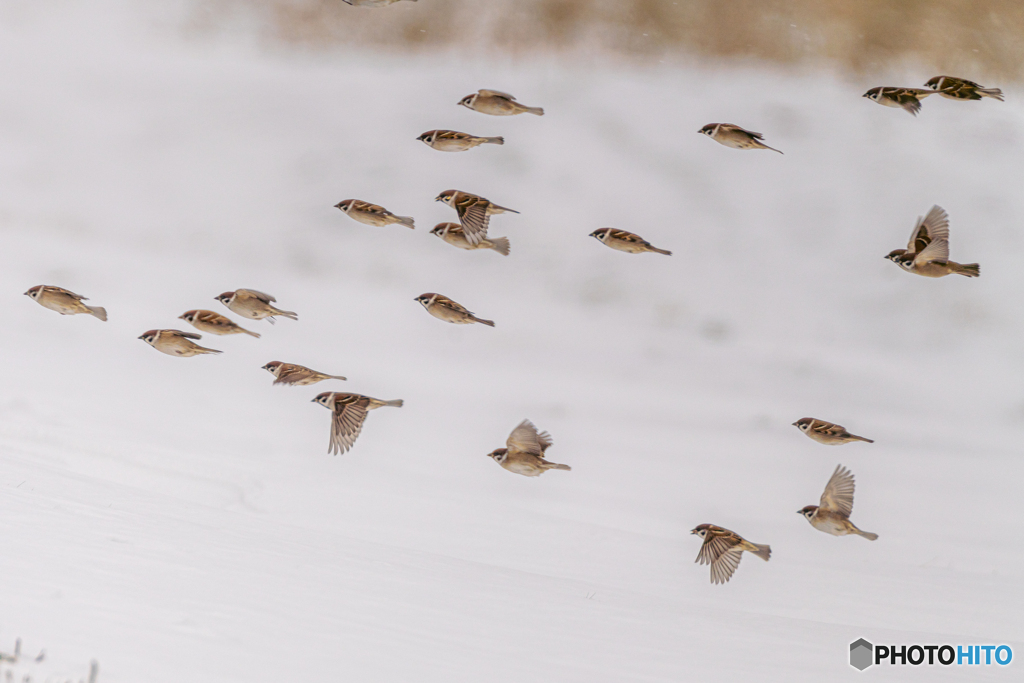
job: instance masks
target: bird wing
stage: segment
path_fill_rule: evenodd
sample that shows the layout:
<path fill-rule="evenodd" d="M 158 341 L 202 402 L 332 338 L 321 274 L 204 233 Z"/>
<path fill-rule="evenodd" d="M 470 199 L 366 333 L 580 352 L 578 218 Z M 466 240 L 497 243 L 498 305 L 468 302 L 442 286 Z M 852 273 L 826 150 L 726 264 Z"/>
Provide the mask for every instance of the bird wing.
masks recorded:
<path fill-rule="evenodd" d="M 649 244 L 638 235 L 622 230 L 613 230 L 611 235 L 612 237 L 621 241 L 633 244 L 646 246 Z"/>
<path fill-rule="evenodd" d="M 852 473 L 839 464 L 828 482 L 820 499 L 820 508 L 837 512 L 848 518 L 852 512 L 855 483 Z"/>
<path fill-rule="evenodd" d="M 932 241 L 924 250 L 916 255 L 914 262 L 914 266 L 921 266 L 934 261 L 947 261 L 949 257 L 949 244 L 947 240 L 943 239 L 938 239 Z"/>
<path fill-rule="evenodd" d="M 270 295 L 256 290 L 248 289 L 241 289 L 237 292 L 243 292 L 266 303 L 276 302 L 276 298 Z"/>
<path fill-rule="evenodd" d="M 816 421 L 811 428 L 814 432 L 825 435 L 838 436 L 844 434 L 847 430 L 842 426 L 837 424 L 820 421 Z"/>
<path fill-rule="evenodd" d="M 58 287 L 50 286 L 46 288 L 51 291 L 60 293 L 80 301 L 84 300 L 88 300 L 88 298 L 77 294 L 66 289 Z"/>
<path fill-rule="evenodd" d="M 449 298 L 441 296 L 437 296 L 433 304 L 435 305 L 443 307 L 461 314 L 472 315 L 470 311 L 460 304 Z"/>
<path fill-rule="evenodd" d="M 737 125 L 733 124 L 721 124 L 724 126 L 746 134 L 757 140 L 763 140 L 763 134 L 747 130 Z"/>
<path fill-rule="evenodd" d="M 935 204 L 925 216 L 918 219 L 908 245 L 908 251 L 915 253 L 920 253 L 933 241 L 939 239 L 949 240 L 949 221 L 948 214 L 939 206 Z"/>
<path fill-rule="evenodd" d="M 728 536 L 713 533 L 709 531 L 696 560 L 700 564 L 712 564 L 719 559 L 722 555 L 727 553 L 734 548 L 736 544 L 730 540 Z"/>
<path fill-rule="evenodd" d="M 290 365 L 282 368 L 278 374 L 274 384 L 281 384 L 290 383 L 308 377 L 311 371 L 303 366 L 294 365 Z"/>
<path fill-rule="evenodd" d="M 463 232 L 470 244 L 478 244 L 486 236 L 490 217 L 487 213 L 487 200 L 475 199 L 477 200 L 458 205 L 457 210 Z"/>
<path fill-rule="evenodd" d="M 182 331 L 178 330 L 169 330 L 167 331 L 173 334 L 184 338 L 197 340 L 201 339 L 201 335 L 195 333 Z"/>
<path fill-rule="evenodd" d="M 332 419 L 329 451 L 335 454 L 343 454 L 351 448 L 358 437 L 360 433 L 368 412 L 367 408 L 369 401 L 364 397 L 351 402 L 335 403 Z"/>
<path fill-rule="evenodd" d="M 539 432 L 533 423 L 528 420 L 524 420 L 512 431 L 507 440 L 507 448 L 511 451 L 517 451 L 534 455 L 540 457 L 548 447 L 552 446 L 553 440 L 547 432 Z"/>
<path fill-rule="evenodd" d="M 722 584 L 727 583 L 738 567 L 742 558 L 743 551 L 738 548 L 734 548 L 719 556 L 711 565 L 711 580 L 713 584 Z"/>
<path fill-rule="evenodd" d="M 478 95 L 487 96 L 493 96 L 506 98 L 510 100 L 515 101 L 516 99 L 513 95 L 499 91 L 486 89 L 482 89 L 478 91 Z"/>

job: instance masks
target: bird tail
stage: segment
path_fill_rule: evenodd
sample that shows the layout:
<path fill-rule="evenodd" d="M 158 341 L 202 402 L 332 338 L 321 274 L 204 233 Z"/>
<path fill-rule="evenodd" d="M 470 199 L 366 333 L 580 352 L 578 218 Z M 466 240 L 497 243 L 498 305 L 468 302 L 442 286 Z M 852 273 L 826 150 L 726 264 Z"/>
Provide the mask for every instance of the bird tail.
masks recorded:
<path fill-rule="evenodd" d="M 347 381 L 347 377 L 341 376 L 331 375 L 327 375 L 325 376 L 329 379 L 335 379 L 340 380 Z"/>
<path fill-rule="evenodd" d="M 294 320 L 298 320 L 298 317 L 296 313 L 292 312 L 275 309 L 274 315 L 278 315 L 289 318 Z M 268 317 L 267 319 L 274 323 L 273 318 Z"/>
<path fill-rule="evenodd" d="M 522 108 L 525 112 L 533 114 L 539 116 L 544 116 L 544 109 L 540 107 L 529 107 L 523 106 Z"/>
<path fill-rule="evenodd" d="M 548 469 L 571 471 L 571 467 L 567 465 L 563 464 L 551 463 L 547 463 L 551 466 Z"/>
<path fill-rule="evenodd" d="M 401 407 L 404 405 L 404 401 L 401 398 L 396 400 L 389 400 L 380 402 L 381 406 L 394 407 Z"/>
<path fill-rule="evenodd" d="M 481 138 L 483 144 L 489 144 L 504 145 L 504 138 L 500 136 L 496 137 L 487 137 Z"/>
<path fill-rule="evenodd" d="M 958 264 L 954 272 L 969 277 L 976 277 L 980 276 L 980 265 L 976 263 L 974 264 Z"/>
<path fill-rule="evenodd" d="M 761 559 L 765 561 L 769 561 L 771 554 L 771 550 L 769 545 L 765 544 L 750 544 L 756 548 L 756 550 L 750 552 Z"/>
<path fill-rule="evenodd" d="M 510 243 L 507 237 L 502 237 L 498 238 L 490 238 L 489 240 L 492 245 L 490 248 L 502 255 L 507 256 L 510 252 Z"/>
<path fill-rule="evenodd" d="M 395 216 L 399 223 L 411 229 L 415 229 L 414 221 L 414 217 L 402 216 Z"/>
<path fill-rule="evenodd" d="M 106 310 L 102 307 L 95 306 L 91 306 L 85 305 L 91 315 L 103 321 L 107 321 L 107 314 Z"/>
<path fill-rule="evenodd" d="M 520 212 L 509 208 L 500 206 L 495 204 L 491 204 L 490 213 L 512 213 L 519 214 Z"/>
<path fill-rule="evenodd" d="M 671 251 L 658 248 L 651 246 L 648 251 L 665 255 L 672 255 Z"/>
<path fill-rule="evenodd" d="M 486 326 L 495 327 L 495 323 L 493 321 L 489 320 L 482 319 L 475 316 L 471 316 L 471 319 L 476 322 L 486 325 Z"/>
<path fill-rule="evenodd" d="M 196 345 L 196 352 L 200 354 L 219 354 L 223 353 L 222 351 L 203 347 Z"/>
<path fill-rule="evenodd" d="M 262 336 L 258 333 L 256 333 L 243 328 L 240 328 L 242 332 L 256 338 L 260 338 Z"/>
<path fill-rule="evenodd" d="M 1005 101 L 1001 90 L 997 88 L 980 88 L 976 91 L 983 96 L 992 98 L 1001 101 Z"/>
<path fill-rule="evenodd" d="M 857 533 L 861 536 L 869 540 L 873 541 L 878 539 L 878 534 L 870 532 L 866 532 L 861 530 L 854 527 Z"/>
<path fill-rule="evenodd" d="M 870 443 L 874 443 L 874 441 L 870 439 L 863 437 L 851 434 L 848 436 L 853 440 L 865 442 Z"/>
<path fill-rule="evenodd" d="M 759 144 L 762 148 L 778 152 L 776 153 L 785 154 L 780 150 L 776 149 L 762 143 Z"/>

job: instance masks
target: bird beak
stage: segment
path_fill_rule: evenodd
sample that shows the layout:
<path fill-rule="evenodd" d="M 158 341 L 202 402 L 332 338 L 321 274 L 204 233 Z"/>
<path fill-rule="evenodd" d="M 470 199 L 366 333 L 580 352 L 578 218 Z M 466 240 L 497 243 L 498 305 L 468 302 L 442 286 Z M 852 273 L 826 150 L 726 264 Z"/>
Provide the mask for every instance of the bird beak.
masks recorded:
<path fill-rule="evenodd" d="M 799 423 L 795 422 L 790 426 L 798 426 L 798 424 Z"/>
<path fill-rule="evenodd" d="M 137 338 L 139 339 L 144 339 L 145 335 L 142 335 Z"/>

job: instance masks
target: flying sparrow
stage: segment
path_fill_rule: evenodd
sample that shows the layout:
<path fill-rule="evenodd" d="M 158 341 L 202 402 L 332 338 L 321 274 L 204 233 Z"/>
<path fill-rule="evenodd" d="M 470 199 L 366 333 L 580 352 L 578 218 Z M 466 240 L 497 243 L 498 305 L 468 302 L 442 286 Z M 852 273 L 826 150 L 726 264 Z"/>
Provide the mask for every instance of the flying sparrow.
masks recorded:
<path fill-rule="evenodd" d="M 919 218 L 906 250 L 896 249 L 884 257 L 895 263 L 908 272 L 927 277 L 937 278 L 952 274 L 959 274 L 968 277 L 977 277 L 981 274 L 979 264 L 960 264 L 949 260 L 949 243 L 948 216 L 942 208 L 935 205 L 924 218 Z"/>
<path fill-rule="evenodd" d="M 972 81 L 949 76 L 936 76 L 928 81 L 925 86 L 934 90 L 944 97 L 956 100 L 980 100 L 986 97 L 1004 101 L 1002 91 L 997 88 L 986 88 Z"/>
<path fill-rule="evenodd" d="M 843 426 L 813 418 L 805 417 L 792 424 L 813 440 L 826 445 L 840 445 L 856 441 L 874 443 L 873 440 L 851 434 Z"/>
<path fill-rule="evenodd" d="M 695 563 L 711 565 L 710 575 L 712 584 L 720 584 L 728 582 L 742 559 L 742 551 L 748 551 L 767 562 L 770 558 L 771 552 L 770 546 L 751 543 L 732 531 L 710 524 L 700 524 L 690 532 L 704 540 Z"/>
<path fill-rule="evenodd" d="M 438 224 L 431 230 L 431 234 L 438 236 L 447 243 L 462 249 L 470 250 L 481 249 L 490 249 L 507 256 L 510 252 L 510 244 L 508 239 L 504 237 L 494 238 L 484 238 L 476 244 L 471 244 L 465 235 L 461 225 L 457 223 L 447 222 Z"/>
<path fill-rule="evenodd" d="M 897 263 L 904 257 L 913 258 L 920 253 L 933 241 L 939 239 L 949 241 L 949 221 L 948 216 L 942 208 L 935 204 L 925 217 L 919 217 L 911 236 L 907 249 L 896 249 L 889 253 L 885 258 Z"/>
<path fill-rule="evenodd" d="M 524 420 L 510 434 L 506 443 L 507 447 L 496 449 L 488 455 L 506 470 L 523 476 L 536 477 L 551 469 L 570 471 L 571 467 L 546 461 L 543 456 L 553 442 L 551 436 L 546 432 L 538 432 L 537 428 L 528 420 Z"/>
<path fill-rule="evenodd" d="M 486 235 L 489 225 L 490 216 L 497 214 L 509 212 L 518 214 L 520 212 L 497 205 L 485 198 L 472 194 L 455 190 L 447 190 L 436 196 L 435 201 L 440 201 L 456 210 L 466 239 L 472 245 L 478 244 Z"/>
<path fill-rule="evenodd" d="M 634 254 L 648 252 L 671 255 L 671 251 L 656 248 L 636 234 L 622 230 L 610 228 L 601 228 L 589 234 L 610 248 L 620 251 Z"/>
<path fill-rule="evenodd" d="M 796 512 L 806 517 L 812 526 L 820 531 L 838 536 L 854 534 L 862 536 L 872 541 L 878 538 L 877 534 L 860 530 L 849 519 L 852 510 L 855 485 L 854 477 L 850 471 L 839 465 L 829 480 L 821 497 L 819 506 L 809 505 Z"/>
<path fill-rule="evenodd" d="M 436 293 L 424 293 L 415 299 L 433 316 L 444 321 L 456 324 L 465 324 L 480 323 L 492 327 L 496 326 L 493 321 L 478 318 L 471 312 L 461 305 L 447 297 Z"/>
<path fill-rule="evenodd" d="M 762 134 L 746 130 L 736 125 L 727 123 L 712 123 L 705 126 L 697 132 L 706 135 L 717 142 L 728 147 L 741 150 L 758 149 L 767 149 L 783 154 L 780 150 L 772 148 L 762 143 L 763 138 Z"/>
<path fill-rule="evenodd" d="M 398 216 L 380 206 L 359 200 L 347 199 L 338 203 L 334 206 L 352 218 L 362 223 L 376 227 L 381 227 L 393 224 L 400 224 L 411 229 L 415 229 L 413 217 Z"/>
<path fill-rule="evenodd" d="M 370 7 L 385 7 L 403 0 L 342 0 L 351 6 Z M 410 0 L 409 1 L 415 2 L 418 0 Z"/>
<path fill-rule="evenodd" d="M 297 313 L 280 310 L 271 304 L 277 300 L 272 296 L 252 289 L 239 289 L 233 292 L 225 292 L 215 298 L 237 314 L 247 318 L 257 320 L 265 319 L 274 324 L 274 316 L 283 316 L 297 321 Z"/>
<path fill-rule="evenodd" d="M 139 337 L 160 352 L 177 357 L 189 357 L 204 354 L 221 354 L 221 351 L 207 348 L 190 341 L 200 339 L 202 335 L 173 329 L 162 329 L 160 330 L 149 330 Z"/>
<path fill-rule="evenodd" d="M 324 392 L 312 400 L 332 410 L 331 432 L 328 452 L 336 455 L 345 453 L 352 447 L 360 433 L 369 410 L 373 410 L 382 406 L 401 407 L 404 402 L 400 400 L 385 401 L 354 393 Z"/>
<path fill-rule="evenodd" d="M 213 311 L 199 309 L 189 311 L 178 317 L 189 323 L 202 332 L 219 335 L 247 334 L 256 338 L 260 338 L 260 334 L 252 332 L 238 325 L 228 318 Z"/>
<path fill-rule="evenodd" d="M 24 293 L 39 304 L 62 315 L 89 314 L 103 321 L 107 321 L 107 314 L 105 309 L 101 307 L 91 306 L 83 303 L 87 298 L 60 287 L 39 285 L 31 288 Z"/>
<path fill-rule="evenodd" d="M 934 90 L 915 88 L 889 87 L 876 87 L 867 91 L 863 96 L 887 107 L 902 108 L 915 116 L 921 109 L 921 100 L 932 94 L 936 94 Z"/>
<path fill-rule="evenodd" d="M 482 144 L 489 144 L 504 145 L 504 137 L 479 137 L 460 132 L 448 130 L 430 130 L 416 138 L 435 150 L 447 152 L 457 152 L 469 150 Z"/>
<path fill-rule="evenodd" d="M 493 90 L 481 89 L 477 93 L 466 96 L 458 104 L 481 113 L 497 116 L 507 116 L 520 114 L 525 112 L 539 116 L 543 116 L 545 111 L 541 107 L 528 107 L 517 102 L 515 97 L 509 94 Z"/>
<path fill-rule="evenodd" d="M 276 361 L 272 361 L 261 367 L 275 376 L 274 385 L 308 386 L 327 379 L 347 380 L 347 377 L 325 374 L 300 365 Z"/>

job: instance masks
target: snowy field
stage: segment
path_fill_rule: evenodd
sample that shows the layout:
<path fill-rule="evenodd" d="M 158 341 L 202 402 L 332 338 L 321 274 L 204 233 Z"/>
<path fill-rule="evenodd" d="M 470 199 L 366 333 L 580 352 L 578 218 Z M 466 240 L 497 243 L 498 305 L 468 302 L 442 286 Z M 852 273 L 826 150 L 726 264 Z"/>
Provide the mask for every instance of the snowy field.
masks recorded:
<path fill-rule="evenodd" d="M 5 372 L 0 388 L 0 649 L 48 650 L 47 661 L 26 673 L 84 677 L 90 658 L 100 661 L 99 683 L 353 681 L 609 683 L 623 681 L 834 681 L 861 676 L 847 664 L 848 643 L 862 636 L 876 643 L 1008 643 L 1024 656 L 1024 525 L 1020 489 L 1024 432 L 1024 193 L 1024 95 L 1007 83 L 1007 103 L 928 99 L 918 119 L 859 97 L 873 83 L 822 73 L 799 75 L 689 63 L 652 68 L 336 53 L 273 53 L 234 38 L 179 37 L 171 27 L 109 4 L 91 14 L 71 2 L 48 14 L 18 3 L 0 10 L 0 304 Z M 224 355 L 171 359 L 136 338 L 147 329 L 188 326 L 176 317 L 192 307 L 225 311 L 212 297 L 240 286 L 269 291 L 300 320 L 247 324 L 264 337 L 203 338 Z M 983 264 L 980 279 L 912 277 L 881 257 L 904 244 L 916 219 L 937 202 L 950 213 L 952 259 Z M 511 238 L 512 256 L 456 250 L 427 232 L 455 213 L 432 198 L 449 187 L 472 191 L 522 213 L 494 217 L 490 234 Z M 328 456 L 329 413 L 309 400 L 331 388 L 405 400 L 404 408 L 373 411 L 353 452 Z M 747 557 L 727 586 L 711 585 L 690 529 L 703 521 L 725 526 L 774 549 L 770 563 Z M 858 477 L 853 521 L 881 539 L 837 538 L 815 531 L 795 510 L 816 502 L 838 462 Z M 549 457 L 574 469 L 529 480 L 504 471 L 486 456 L 527 416 L 555 438 Z M 864 674 L 889 680 L 1012 680 L 1022 664 L 1009 667 L 878 667 Z M 64 286 L 109 309 L 110 322 L 52 314 L 21 294 L 37 283 Z M 509 91 L 548 115 L 493 119 L 455 105 L 481 86 Z M 695 131 L 722 120 L 760 131 L 786 155 L 725 149 Z M 427 290 L 448 294 L 498 326 L 453 326 L 433 319 L 412 299 Z M 417 220 L 417 229 L 364 227 L 331 207 L 346 197 L 371 201 Z M 414 139 L 433 127 L 506 137 L 506 145 L 444 155 Z M 804 415 L 836 421 L 877 442 L 827 449 L 789 425 Z M 294 361 L 350 378 L 307 388 L 272 387 L 264 362 Z M 636 231 L 674 256 L 617 254 L 587 235 L 603 225 Z M 918 85 L 935 74 L 924 68 L 889 73 L 884 84 Z"/>

